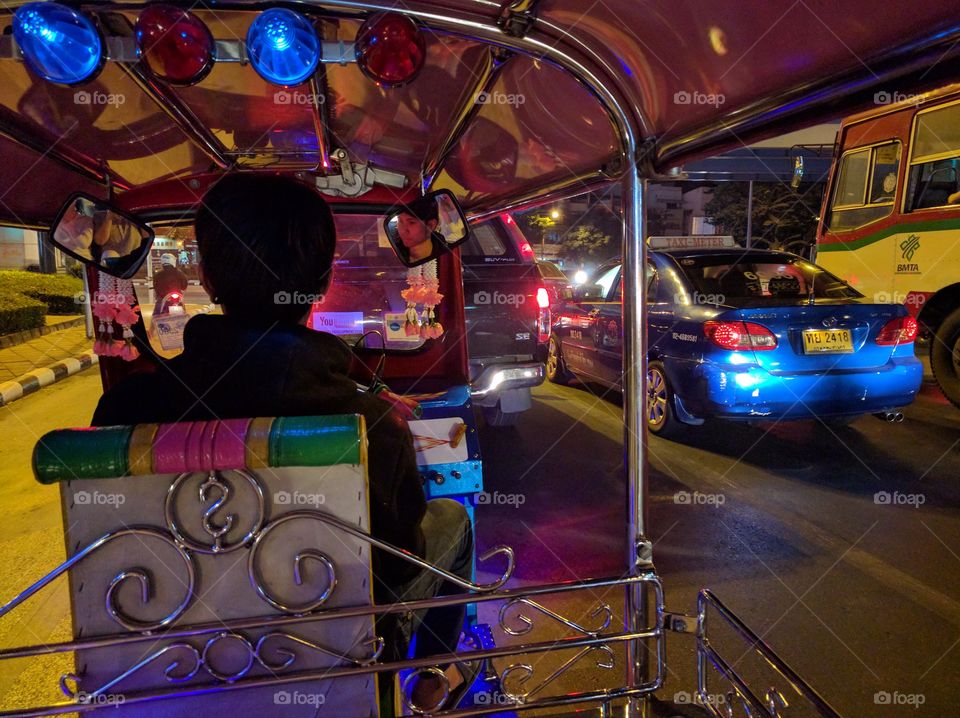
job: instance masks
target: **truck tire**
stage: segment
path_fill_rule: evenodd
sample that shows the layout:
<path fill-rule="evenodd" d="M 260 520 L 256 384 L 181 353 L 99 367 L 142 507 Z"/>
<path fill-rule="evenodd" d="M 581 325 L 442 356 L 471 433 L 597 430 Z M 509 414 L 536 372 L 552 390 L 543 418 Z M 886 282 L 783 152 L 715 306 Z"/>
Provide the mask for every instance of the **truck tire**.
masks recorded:
<path fill-rule="evenodd" d="M 483 415 L 487 425 L 491 427 L 511 427 L 516 425 L 519 421 L 520 416 L 523 412 L 502 412 L 499 401 L 495 406 L 482 407 Z"/>
<path fill-rule="evenodd" d="M 568 384 L 574 377 L 566 370 L 560 347 L 560 342 L 556 335 L 551 335 L 549 340 L 545 365 L 546 375 L 547 379 L 553 383 L 564 385 Z"/>
<path fill-rule="evenodd" d="M 960 409 L 960 309 L 956 309 L 946 317 L 937 329 L 930 347 L 930 356 L 931 366 L 936 382 L 947 399 Z"/>

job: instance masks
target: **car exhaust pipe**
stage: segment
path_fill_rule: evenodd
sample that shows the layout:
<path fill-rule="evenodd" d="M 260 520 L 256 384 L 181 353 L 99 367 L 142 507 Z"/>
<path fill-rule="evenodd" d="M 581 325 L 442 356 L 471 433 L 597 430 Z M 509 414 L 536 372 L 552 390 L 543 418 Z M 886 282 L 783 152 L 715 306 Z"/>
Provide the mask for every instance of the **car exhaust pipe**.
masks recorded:
<path fill-rule="evenodd" d="M 902 423 L 904 419 L 903 411 L 895 410 L 885 411 L 874 414 L 876 417 L 889 423 Z"/>

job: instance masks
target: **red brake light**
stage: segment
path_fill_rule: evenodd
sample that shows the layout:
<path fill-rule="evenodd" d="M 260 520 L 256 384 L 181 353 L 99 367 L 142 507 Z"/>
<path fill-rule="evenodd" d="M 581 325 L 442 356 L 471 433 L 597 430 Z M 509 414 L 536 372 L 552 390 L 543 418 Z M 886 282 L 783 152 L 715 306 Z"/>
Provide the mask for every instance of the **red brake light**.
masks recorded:
<path fill-rule="evenodd" d="M 153 4 L 146 7 L 140 14 L 136 22 L 135 32 L 140 52 L 152 74 L 168 82 L 179 85 L 190 85 L 199 81 L 212 69 L 214 58 L 214 40 L 210 31 L 200 19 L 186 10 L 163 4 Z"/>
<path fill-rule="evenodd" d="M 728 350 L 751 350 L 758 351 L 771 350 L 777 348 L 777 340 L 775 335 L 768 329 L 762 325 L 750 322 L 721 322 L 709 321 L 704 323 L 704 335 L 719 347 Z"/>
<path fill-rule="evenodd" d="M 911 316 L 904 316 L 892 320 L 883 327 L 876 338 L 877 345 L 894 345 L 912 343 L 916 338 L 918 333 L 919 327 L 917 320 Z"/>
<path fill-rule="evenodd" d="M 532 247 L 527 240 L 522 240 L 519 245 L 520 253 L 524 259 L 528 259 L 535 260 L 535 253 Z"/>
<path fill-rule="evenodd" d="M 176 301 L 181 299 L 182 295 L 178 293 L 174 292 L 169 295 L 170 299 Z"/>
<path fill-rule="evenodd" d="M 425 39 L 417 24 L 410 17 L 397 13 L 385 13 L 370 17 L 361 26 L 355 39 L 355 49 L 358 66 L 362 72 L 381 86 L 390 87 L 400 86 L 413 80 L 423 67 L 426 55 Z"/>
<path fill-rule="evenodd" d="M 549 296 L 547 291 L 545 287 L 539 287 L 536 294 L 537 302 L 538 306 L 543 309 L 549 308 L 550 304 Z"/>

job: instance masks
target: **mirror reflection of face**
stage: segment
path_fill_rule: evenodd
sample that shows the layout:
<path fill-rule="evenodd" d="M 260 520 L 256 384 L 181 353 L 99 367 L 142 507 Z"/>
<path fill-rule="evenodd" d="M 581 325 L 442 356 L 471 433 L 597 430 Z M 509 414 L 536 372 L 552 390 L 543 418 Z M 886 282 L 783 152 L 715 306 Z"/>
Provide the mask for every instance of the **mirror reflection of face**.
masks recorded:
<path fill-rule="evenodd" d="M 410 254 L 411 259 L 416 260 L 430 256 L 432 249 L 431 236 L 438 226 L 438 221 L 432 219 L 425 222 L 411 213 L 403 212 L 398 216 L 397 231 L 403 244 Z"/>
<path fill-rule="evenodd" d="M 70 205 L 55 229 L 53 235 L 54 241 L 77 256 L 105 268 L 117 265 L 119 261 L 137 252 L 146 236 L 142 228 L 138 227 L 136 223 L 109 209 L 84 198 L 79 198 Z"/>

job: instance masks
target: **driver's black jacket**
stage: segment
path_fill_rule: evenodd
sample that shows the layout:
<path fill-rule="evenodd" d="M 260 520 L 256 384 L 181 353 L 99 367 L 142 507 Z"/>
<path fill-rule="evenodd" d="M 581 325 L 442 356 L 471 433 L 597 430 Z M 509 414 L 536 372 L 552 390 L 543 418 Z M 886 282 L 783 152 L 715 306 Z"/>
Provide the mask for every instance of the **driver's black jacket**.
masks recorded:
<path fill-rule="evenodd" d="M 365 416 L 369 442 L 369 470 L 372 535 L 422 556 L 423 536 L 419 525 L 427 509 L 408 424 L 380 399 L 358 392 L 356 383 L 347 376 L 352 354 L 347 346 L 334 336 L 297 325 L 252 325 L 227 316 L 199 315 L 190 319 L 185 328 L 183 354 L 165 362 L 154 372 L 131 375 L 103 395 L 91 423 L 96 426 L 238 418 L 345 414 L 356 413 Z M 374 574 L 391 587 L 417 576 L 419 568 L 380 551 L 374 551 Z"/>

